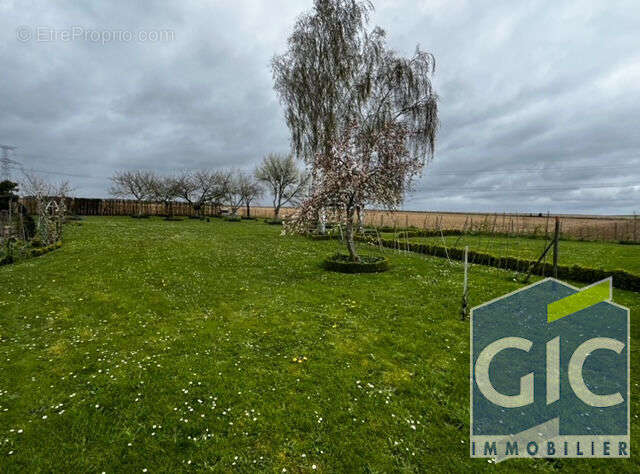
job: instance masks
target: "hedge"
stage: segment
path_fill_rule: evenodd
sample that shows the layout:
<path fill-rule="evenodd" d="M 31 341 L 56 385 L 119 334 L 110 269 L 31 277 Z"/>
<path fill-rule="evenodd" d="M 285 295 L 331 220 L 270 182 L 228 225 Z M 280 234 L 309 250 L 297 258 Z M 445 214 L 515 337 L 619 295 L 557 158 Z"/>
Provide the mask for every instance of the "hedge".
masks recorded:
<path fill-rule="evenodd" d="M 624 270 L 610 270 L 596 269 L 574 265 L 570 266 L 564 265 L 558 265 L 558 278 L 581 282 L 592 283 L 613 276 L 613 285 L 617 288 L 633 291 L 640 292 L 640 276 L 628 272 Z M 535 261 L 513 257 L 500 257 L 495 255 L 468 250 L 468 260 L 475 264 L 479 264 L 521 272 L 527 272 L 531 266 L 531 274 L 546 276 L 553 274 L 553 264 L 544 262 L 536 265 Z M 447 257 L 456 260 L 464 260 L 464 249 L 458 248 L 446 248 L 441 246 L 380 239 L 381 244 L 385 247 L 393 248 L 440 257 Z M 368 242 L 377 244 L 377 240 Z"/>
<path fill-rule="evenodd" d="M 389 261 L 386 257 L 380 256 L 361 256 L 361 262 L 353 262 L 348 255 L 340 254 L 335 254 L 326 258 L 323 263 L 323 267 L 328 270 L 346 273 L 374 273 L 386 271 L 389 267 Z"/>
<path fill-rule="evenodd" d="M 330 234 L 309 234 L 309 237 L 313 240 L 319 241 L 326 240 L 331 240 L 335 237 Z"/>
<path fill-rule="evenodd" d="M 32 257 L 40 256 L 61 247 L 62 245 L 62 241 L 58 241 L 53 244 L 43 247 L 32 248 L 27 251 L 27 256 Z"/>
<path fill-rule="evenodd" d="M 29 248 L 25 252 L 27 257 L 30 258 L 40 256 L 50 252 L 62 246 L 62 240 L 55 243 L 47 246 L 41 246 Z M 17 260 L 11 255 L 7 255 L 0 259 L 0 266 L 7 265 L 15 262 Z"/>
<path fill-rule="evenodd" d="M 396 235 L 401 238 L 424 237 L 456 236 L 464 235 L 464 231 L 453 229 L 449 230 L 404 230 L 399 232 L 398 231 Z"/>

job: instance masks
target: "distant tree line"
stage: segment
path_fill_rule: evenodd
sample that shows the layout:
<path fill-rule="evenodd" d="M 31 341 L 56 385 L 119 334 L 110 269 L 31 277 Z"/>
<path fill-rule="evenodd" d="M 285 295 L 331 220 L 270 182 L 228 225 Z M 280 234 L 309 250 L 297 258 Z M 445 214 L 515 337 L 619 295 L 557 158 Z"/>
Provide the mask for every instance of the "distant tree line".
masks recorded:
<path fill-rule="evenodd" d="M 196 216 L 202 217 L 202 211 L 205 205 L 212 205 L 216 214 L 221 214 L 224 208 L 228 209 L 231 215 L 236 216 L 240 208 L 244 207 L 249 218 L 251 205 L 264 196 L 265 186 L 273 197 L 274 218 L 278 220 L 281 207 L 290 204 L 296 204 L 307 192 L 308 174 L 298 168 L 292 156 L 276 154 L 268 154 L 253 173 L 247 173 L 237 170 L 208 170 L 186 171 L 164 175 L 148 170 L 127 170 L 115 172 L 111 179 L 112 185 L 109 192 L 114 196 L 131 198 L 137 201 L 138 216 L 143 215 L 143 201 L 152 201 L 164 204 L 167 216 L 172 217 L 172 203 L 178 200 L 188 203 L 193 209 Z"/>

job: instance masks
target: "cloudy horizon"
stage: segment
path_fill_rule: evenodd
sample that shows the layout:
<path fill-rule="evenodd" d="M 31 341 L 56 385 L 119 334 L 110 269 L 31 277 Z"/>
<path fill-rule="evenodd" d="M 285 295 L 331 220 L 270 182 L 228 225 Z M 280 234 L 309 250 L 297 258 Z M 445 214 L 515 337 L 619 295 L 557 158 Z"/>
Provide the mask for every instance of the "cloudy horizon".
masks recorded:
<path fill-rule="evenodd" d="M 204 168 L 253 169 L 266 153 L 289 151 L 289 134 L 271 79 L 270 60 L 274 54 L 283 52 L 296 17 L 311 8 L 312 1 L 230 1 L 166 3 L 162 1 L 90 3 L 0 0 L 2 87 L 0 91 L 0 144 L 16 146 L 10 157 L 27 170 L 35 170 L 50 178 L 70 180 L 79 197 L 108 197 L 109 178 L 115 170 L 141 168 L 163 172 Z M 437 66 L 433 81 L 438 94 L 441 124 L 435 155 L 402 208 L 413 210 L 606 214 L 631 214 L 640 210 L 640 134 L 635 130 L 640 120 L 640 61 L 639 44 L 640 5 L 634 2 L 505 2 L 379 0 L 369 26 L 380 25 L 387 31 L 389 46 L 407 56 L 419 45 L 436 56 Z M 13 178 L 19 177 L 19 165 L 12 167 Z"/>

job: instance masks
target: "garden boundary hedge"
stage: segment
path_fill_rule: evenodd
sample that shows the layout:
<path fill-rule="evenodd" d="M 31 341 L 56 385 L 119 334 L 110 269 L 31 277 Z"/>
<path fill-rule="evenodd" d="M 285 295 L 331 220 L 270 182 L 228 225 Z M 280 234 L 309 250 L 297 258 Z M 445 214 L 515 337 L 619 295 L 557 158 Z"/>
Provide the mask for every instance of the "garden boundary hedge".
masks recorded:
<path fill-rule="evenodd" d="M 570 266 L 564 265 L 558 265 L 558 278 L 562 279 L 588 283 L 592 283 L 613 276 L 613 285 L 617 288 L 636 292 L 640 292 L 640 276 L 628 272 L 624 270 L 610 270 L 596 269 L 574 265 Z M 468 250 L 468 258 L 471 263 L 489 266 L 526 273 L 532 266 L 531 273 L 542 276 L 548 276 L 553 274 L 553 265 L 549 263 L 541 263 L 536 265 L 535 261 L 513 257 L 501 257 L 486 253 Z M 379 241 L 383 247 L 391 248 L 457 260 L 464 261 L 464 249 L 458 248 L 448 248 L 441 246 L 397 241 L 382 239 Z M 378 244 L 377 240 L 359 238 L 373 244 Z"/>
<path fill-rule="evenodd" d="M 62 246 L 62 241 L 58 241 L 54 243 L 47 246 L 41 247 L 28 248 L 25 253 L 28 258 L 31 258 L 43 255 L 59 248 Z M 17 261 L 13 256 L 6 256 L 0 259 L 0 266 L 8 265 Z"/>
<path fill-rule="evenodd" d="M 50 245 L 42 247 L 38 247 L 29 249 L 27 253 L 29 257 L 33 257 L 40 256 L 44 254 L 48 253 L 62 246 L 62 241 L 58 241 Z"/>

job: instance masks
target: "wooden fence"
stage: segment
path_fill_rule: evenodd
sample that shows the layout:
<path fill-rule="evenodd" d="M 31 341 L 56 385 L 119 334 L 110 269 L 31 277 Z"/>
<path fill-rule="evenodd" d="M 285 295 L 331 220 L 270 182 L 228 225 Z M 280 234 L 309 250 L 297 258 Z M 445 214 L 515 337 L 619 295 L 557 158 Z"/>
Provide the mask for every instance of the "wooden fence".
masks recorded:
<path fill-rule="evenodd" d="M 553 232 L 553 221 L 555 216 L 535 214 L 465 213 L 418 211 L 397 211 L 367 210 L 364 217 L 365 224 L 369 226 L 402 228 L 411 227 L 428 230 L 460 230 L 466 232 L 479 232 L 500 233 L 514 235 L 532 235 L 545 236 Z M 562 237 L 589 240 L 640 242 L 640 225 L 638 216 L 590 216 L 562 215 L 561 220 Z M 157 202 L 143 202 L 139 204 L 134 200 L 76 198 L 68 200 L 67 206 L 71 214 L 90 216 L 120 216 L 133 215 L 139 212 L 156 216 L 170 214 L 182 216 L 196 215 L 193 207 L 184 202 L 174 202 L 167 206 Z M 251 206 L 251 216 L 263 218 L 273 217 L 273 207 Z M 216 206 L 207 205 L 200 211 L 203 216 L 214 216 L 217 212 Z M 35 212 L 35 200 L 24 197 L 22 201 L 31 213 Z M 295 208 L 281 208 L 280 217 L 286 217 L 295 212 Z M 240 215 L 246 215 L 246 208 L 240 208 Z"/>

